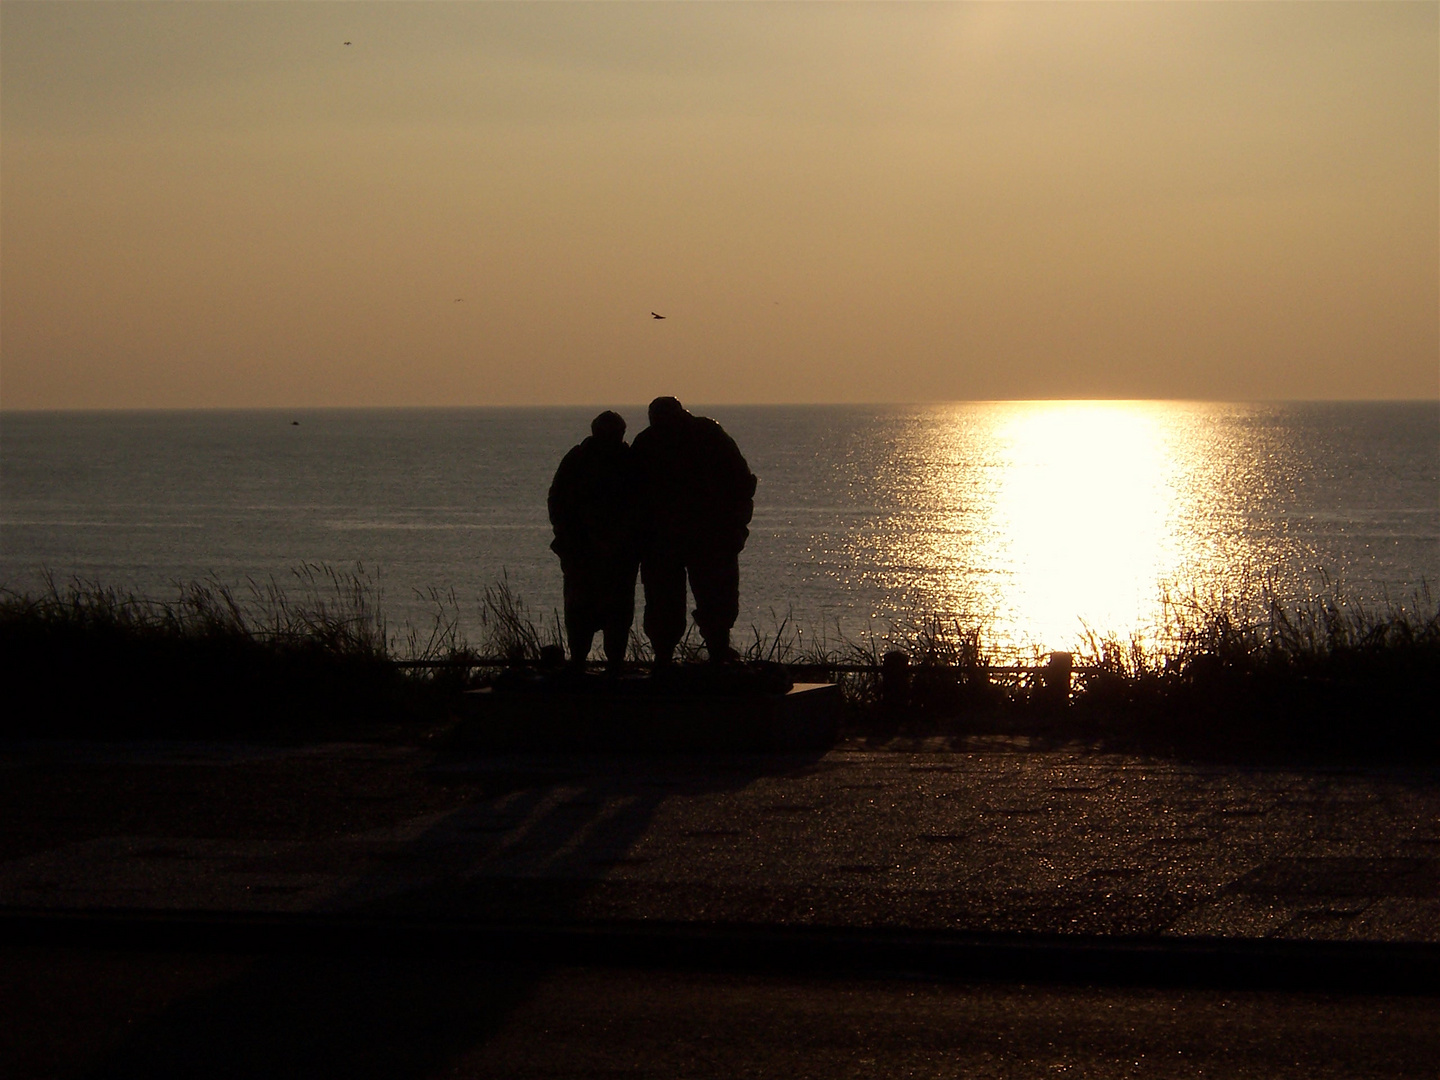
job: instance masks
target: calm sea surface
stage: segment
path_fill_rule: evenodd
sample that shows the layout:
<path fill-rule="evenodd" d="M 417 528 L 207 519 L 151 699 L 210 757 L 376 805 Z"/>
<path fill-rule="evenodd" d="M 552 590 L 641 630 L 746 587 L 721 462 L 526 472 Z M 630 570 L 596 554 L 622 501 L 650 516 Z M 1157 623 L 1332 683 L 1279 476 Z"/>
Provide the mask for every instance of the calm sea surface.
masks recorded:
<path fill-rule="evenodd" d="M 1043 402 L 851 407 L 721 407 L 700 410 L 725 424 L 760 478 L 751 540 L 742 557 L 741 638 L 752 624 L 769 633 L 786 615 L 808 635 L 863 637 L 931 613 L 986 625 L 995 644 L 1022 649 L 1073 645 L 1086 630 L 1145 635 L 1160 625 L 1164 593 L 1249 593 L 1267 579 L 1286 595 L 1314 592 L 1326 575 L 1356 599 L 1405 601 L 1421 583 L 1440 583 L 1440 408 L 1433 403 L 1228 405 L 1156 402 Z M 593 408 L 7 414 L 0 418 L 0 584 L 33 589 L 43 569 L 169 598 L 182 580 L 213 576 L 231 583 L 287 577 L 297 564 L 320 562 L 377 573 L 391 624 L 426 620 L 425 589 L 454 589 L 472 637 L 477 636 L 479 594 L 503 574 L 535 611 L 548 612 L 560 603 L 559 563 L 548 549 L 545 491 L 560 456 L 586 433 Z M 645 410 L 621 409 L 637 432 Z"/>

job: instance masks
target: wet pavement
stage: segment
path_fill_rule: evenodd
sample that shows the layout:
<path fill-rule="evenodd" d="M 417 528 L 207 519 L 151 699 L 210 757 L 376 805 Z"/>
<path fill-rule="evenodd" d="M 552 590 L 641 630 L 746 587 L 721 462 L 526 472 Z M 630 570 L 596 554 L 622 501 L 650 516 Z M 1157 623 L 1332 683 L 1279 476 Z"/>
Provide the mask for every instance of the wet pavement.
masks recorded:
<path fill-rule="evenodd" d="M 531 921 L 613 920 L 905 928 L 954 931 L 1440 942 L 1440 769 L 1273 769 L 1201 766 L 993 742 L 955 750 L 842 748 L 812 756 L 611 757 L 463 756 L 425 749 L 345 745 L 288 749 L 232 746 L 29 744 L 0 752 L 0 782 L 8 793 L 0 830 L 0 908 L 333 912 Z"/>

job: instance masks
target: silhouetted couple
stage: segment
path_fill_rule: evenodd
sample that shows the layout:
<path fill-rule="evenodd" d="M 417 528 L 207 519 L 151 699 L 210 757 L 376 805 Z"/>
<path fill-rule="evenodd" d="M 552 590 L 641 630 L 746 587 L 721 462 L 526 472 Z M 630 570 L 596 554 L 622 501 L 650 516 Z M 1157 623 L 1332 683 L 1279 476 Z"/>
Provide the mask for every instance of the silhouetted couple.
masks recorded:
<path fill-rule="evenodd" d="M 686 629 L 686 580 L 695 599 L 694 618 L 711 660 L 733 659 L 728 636 L 738 616 L 738 556 L 748 538 L 756 480 L 732 438 L 712 419 L 691 415 L 674 397 L 660 397 L 648 406 L 649 427 L 625 444 L 625 420 L 610 410 L 593 419 L 590 436 L 563 458 L 548 494 L 549 513 L 556 537 L 550 546 L 560 556 L 564 582 L 565 623 L 572 664 L 584 664 L 596 631 L 602 632 L 606 658 L 613 671 L 622 663 L 634 612 L 634 592 L 637 569 L 644 587 L 644 628 L 659 666 L 669 663 Z"/>

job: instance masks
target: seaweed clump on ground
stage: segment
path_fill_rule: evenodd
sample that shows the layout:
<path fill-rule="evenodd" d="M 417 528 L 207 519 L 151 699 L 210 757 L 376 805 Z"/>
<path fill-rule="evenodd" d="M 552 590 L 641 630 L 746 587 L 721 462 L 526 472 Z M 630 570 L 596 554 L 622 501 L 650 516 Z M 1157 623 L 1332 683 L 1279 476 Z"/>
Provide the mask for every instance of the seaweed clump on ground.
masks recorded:
<path fill-rule="evenodd" d="M 376 583 L 362 569 L 347 574 L 324 565 L 298 567 L 289 593 L 275 582 L 255 584 L 242 597 L 219 582 L 193 582 L 181 587 L 174 601 L 156 601 L 80 580 L 61 587 L 51 577 L 39 594 L 0 593 L 0 643 L 9 705 L 0 732 L 9 737 L 289 738 L 380 736 L 435 723 L 444 712 L 464 668 L 409 669 L 396 665 Z M 452 621 L 437 607 L 436 623 L 426 641 L 409 632 L 410 655 L 421 659 L 464 654 Z"/>

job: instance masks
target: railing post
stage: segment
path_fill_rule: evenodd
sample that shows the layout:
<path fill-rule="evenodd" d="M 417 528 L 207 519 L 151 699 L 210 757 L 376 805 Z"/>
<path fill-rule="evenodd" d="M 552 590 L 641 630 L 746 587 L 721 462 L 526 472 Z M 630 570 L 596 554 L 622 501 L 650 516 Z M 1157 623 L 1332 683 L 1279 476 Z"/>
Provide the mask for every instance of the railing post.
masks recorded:
<path fill-rule="evenodd" d="M 1045 708 L 1051 710 L 1063 710 L 1069 703 L 1073 665 L 1073 654 L 1058 651 L 1049 653 L 1048 663 L 1040 670 L 1040 704 Z"/>
<path fill-rule="evenodd" d="M 907 653 L 897 650 L 893 650 L 883 654 L 880 675 L 882 705 L 887 712 L 894 712 L 902 710 L 910 705 L 911 687 L 910 661 Z"/>

